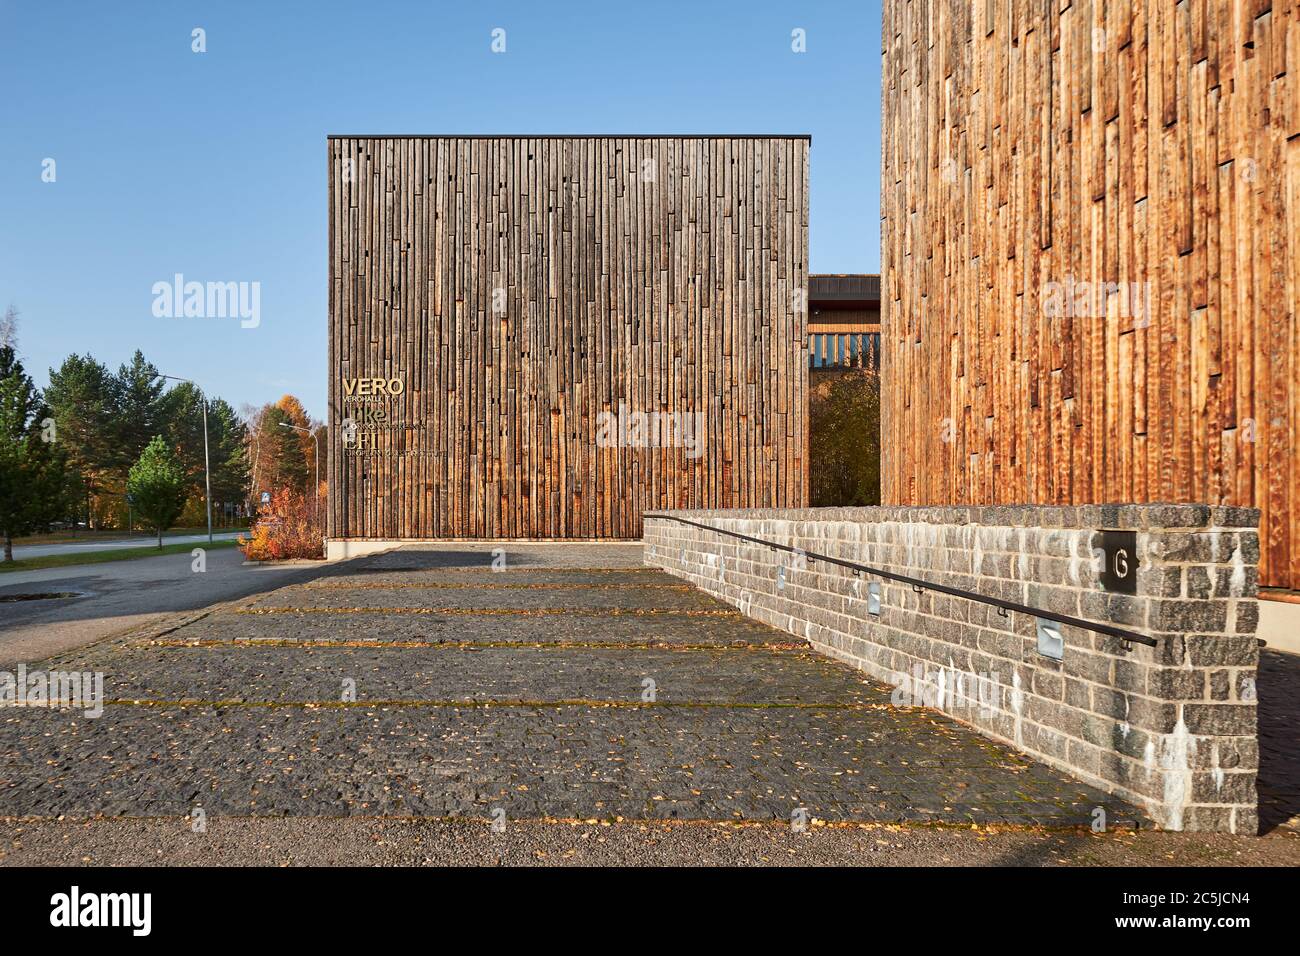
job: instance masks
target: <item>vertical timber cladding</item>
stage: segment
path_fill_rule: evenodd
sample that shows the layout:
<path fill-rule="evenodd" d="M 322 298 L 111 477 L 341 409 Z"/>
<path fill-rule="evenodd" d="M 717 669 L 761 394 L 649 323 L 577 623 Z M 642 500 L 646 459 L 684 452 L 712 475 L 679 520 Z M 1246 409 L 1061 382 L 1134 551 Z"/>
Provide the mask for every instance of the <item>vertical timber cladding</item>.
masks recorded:
<path fill-rule="evenodd" d="M 806 321 L 809 141 L 807 137 L 330 137 L 330 535 L 332 539 L 509 538 L 639 538 L 643 511 L 660 508 L 793 507 L 806 503 Z"/>
<path fill-rule="evenodd" d="M 883 494 L 895 504 L 1089 503 L 1170 501 L 1251 505 L 1261 508 L 1261 584 L 1300 588 L 1300 111 L 1300 3 L 1214 0 L 1024 3 L 1007 0 L 885 0 L 881 251 L 885 274 Z"/>

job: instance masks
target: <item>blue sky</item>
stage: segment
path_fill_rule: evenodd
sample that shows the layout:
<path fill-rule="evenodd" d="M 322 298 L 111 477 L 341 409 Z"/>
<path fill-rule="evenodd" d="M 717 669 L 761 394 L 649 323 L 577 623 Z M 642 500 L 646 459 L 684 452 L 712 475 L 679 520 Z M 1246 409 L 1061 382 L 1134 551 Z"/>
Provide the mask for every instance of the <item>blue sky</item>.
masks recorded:
<path fill-rule="evenodd" d="M 326 387 L 326 143 L 329 133 L 811 133 L 811 271 L 875 272 L 879 267 L 880 2 L 552 2 L 76 3 L 3 1 L 0 9 L 0 309 L 11 303 L 20 310 L 19 352 L 39 385 L 70 351 L 89 352 L 114 368 L 138 348 L 164 372 L 193 379 L 238 407 L 296 393 L 314 416 L 323 418 Z M 261 283 L 261 323 L 242 329 L 237 319 L 155 318 L 151 287 L 179 272 L 189 279 Z M 506 29 L 507 53 L 491 52 L 491 30 Z M 191 30 L 206 30 L 207 53 L 191 52 Z M 807 53 L 791 52 L 791 30 L 806 30 Z M 55 160 L 55 182 L 41 181 L 46 158 Z"/>

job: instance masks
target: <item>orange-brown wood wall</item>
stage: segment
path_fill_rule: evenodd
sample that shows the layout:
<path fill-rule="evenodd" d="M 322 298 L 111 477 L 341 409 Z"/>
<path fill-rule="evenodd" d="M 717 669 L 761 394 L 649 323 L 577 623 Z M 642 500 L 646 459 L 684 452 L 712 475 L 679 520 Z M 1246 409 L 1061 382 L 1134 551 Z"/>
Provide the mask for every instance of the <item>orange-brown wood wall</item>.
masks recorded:
<path fill-rule="evenodd" d="M 1250 505 L 1261 508 L 1261 582 L 1300 588 L 1300 335 L 1300 2 L 1189 0 L 1018 2 L 1007 0 L 886 0 L 884 14 L 882 215 L 884 500 L 889 503 L 1091 503 L 1165 500 Z M 1082 283 L 1116 283 L 1107 293 L 1087 290 Z"/>

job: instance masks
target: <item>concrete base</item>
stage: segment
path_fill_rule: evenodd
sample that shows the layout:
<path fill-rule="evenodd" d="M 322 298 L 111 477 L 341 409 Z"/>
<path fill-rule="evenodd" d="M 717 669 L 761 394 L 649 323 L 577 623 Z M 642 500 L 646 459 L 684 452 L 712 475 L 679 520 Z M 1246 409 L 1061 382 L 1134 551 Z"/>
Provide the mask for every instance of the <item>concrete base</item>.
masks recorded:
<path fill-rule="evenodd" d="M 376 554 L 406 546 L 431 545 L 470 544 L 492 546 L 510 543 L 536 545 L 602 545 L 617 546 L 640 545 L 640 539 L 593 539 L 573 538 L 557 539 L 535 538 L 502 538 L 490 539 L 480 538 L 456 538 L 377 540 L 344 539 L 327 541 L 326 560 L 336 561 Z"/>
<path fill-rule="evenodd" d="M 402 542 L 388 541 L 356 540 L 328 540 L 326 548 L 326 561 L 337 561 L 385 552 L 399 546 Z"/>
<path fill-rule="evenodd" d="M 1261 598 L 1258 603 L 1259 619 L 1256 635 L 1264 640 L 1269 648 L 1296 654 L 1300 654 L 1300 603 L 1295 603 L 1265 599 Z"/>

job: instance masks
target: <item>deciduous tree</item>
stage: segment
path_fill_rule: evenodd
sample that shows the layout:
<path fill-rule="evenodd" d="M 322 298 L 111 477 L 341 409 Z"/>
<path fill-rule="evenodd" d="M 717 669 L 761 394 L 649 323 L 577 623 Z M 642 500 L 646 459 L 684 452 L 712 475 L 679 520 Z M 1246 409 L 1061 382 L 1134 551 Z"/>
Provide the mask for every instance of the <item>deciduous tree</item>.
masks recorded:
<path fill-rule="evenodd" d="M 253 492 L 257 492 L 288 488 L 300 493 L 305 492 L 311 482 L 309 466 L 310 460 L 305 452 L 303 439 L 310 443 L 310 436 L 281 425 L 286 424 L 299 424 L 290 412 L 285 411 L 283 399 L 275 404 L 265 406 L 252 415 L 250 434 L 255 466 L 252 476 Z M 299 420 L 307 420 L 304 412 Z"/>
<path fill-rule="evenodd" d="M 276 404 L 288 417 L 290 423 L 306 431 L 288 430 L 295 434 L 301 446 L 306 466 L 306 485 L 313 483 L 316 470 L 316 443 L 313 437 L 314 431 L 318 424 L 311 419 L 302 403 L 295 396 L 286 394 Z M 326 472 L 322 461 L 320 470 L 322 475 Z M 322 455 L 325 449 L 322 442 Z"/>
<path fill-rule="evenodd" d="M 870 371 L 857 370 L 835 373 L 821 381 L 815 381 L 811 390 L 809 437 L 811 504 L 816 507 L 877 505 L 880 500 L 880 402 L 879 375 Z"/>
<path fill-rule="evenodd" d="M 174 523 L 184 507 L 188 482 L 184 469 L 163 437 L 157 434 L 148 444 L 137 461 L 130 469 L 127 481 L 127 493 L 138 513 L 157 532 L 159 548 L 162 548 L 162 533 Z"/>

